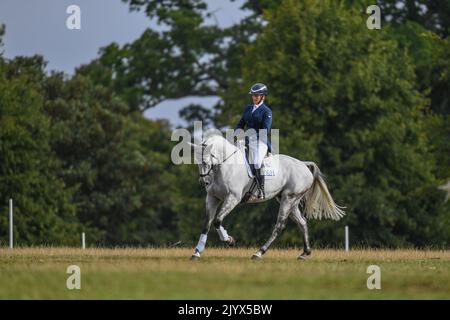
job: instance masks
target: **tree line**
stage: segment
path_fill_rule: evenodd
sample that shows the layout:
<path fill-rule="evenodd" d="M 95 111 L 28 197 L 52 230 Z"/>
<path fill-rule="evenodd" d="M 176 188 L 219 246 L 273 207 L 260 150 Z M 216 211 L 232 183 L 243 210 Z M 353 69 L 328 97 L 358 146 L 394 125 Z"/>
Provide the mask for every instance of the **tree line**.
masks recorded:
<path fill-rule="evenodd" d="M 324 173 L 336 202 L 347 207 L 347 216 L 339 222 L 311 221 L 310 227 L 313 246 L 336 246 L 342 243 L 344 225 L 350 225 L 352 243 L 374 246 L 427 246 L 448 247 L 450 236 L 450 207 L 439 187 L 450 178 L 450 128 L 449 124 L 450 80 L 449 1 L 379 1 L 383 20 L 381 30 L 368 30 L 366 25 L 368 1 L 277 1 L 273 0 L 245 1 L 242 7 L 252 13 L 237 24 L 224 28 L 206 22 L 211 13 L 203 0 L 123 0 L 133 10 L 144 10 L 150 19 L 156 19 L 163 27 L 161 31 L 148 29 L 134 42 L 120 46 L 113 43 L 101 49 L 97 59 L 79 67 L 71 78 L 58 71 L 45 72 L 46 62 L 42 56 L 7 58 L 0 55 L 0 193 L 1 197 L 0 242 L 7 241 L 7 201 L 11 196 L 15 202 L 15 236 L 20 245 L 79 245 L 81 232 L 86 232 L 91 244 L 110 246 L 121 245 L 170 245 L 179 241 L 189 246 L 197 240 L 204 210 L 205 191 L 198 183 L 197 165 L 173 165 L 170 160 L 171 150 L 176 143 L 170 140 L 172 128 L 169 122 L 145 119 L 142 112 L 164 100 L 190 96 L 217 95 L 222 99 L 210 110 L 198 105 L 188 105 L 180 113 L 190 128 L 196 119 L 218 128 L 234 127 L 248 102 L 247 89 L 254 82 L 268 83 L 270 92 L 267 100 L 274 113 L 273 128 L 280 128 L 280 153 L 316 162 Z M 243 244 L 255 244 L 266 238 L 275 222 L 278 206 L 274 200 L 260 205 L 241 205 L 225 221 L 226 228 Z M 278 245 L 298 245 L 301 237 L 292 223 L 279 240 Z M 0 43 L 5 30 L 4 26 L 0 31 Z"/>

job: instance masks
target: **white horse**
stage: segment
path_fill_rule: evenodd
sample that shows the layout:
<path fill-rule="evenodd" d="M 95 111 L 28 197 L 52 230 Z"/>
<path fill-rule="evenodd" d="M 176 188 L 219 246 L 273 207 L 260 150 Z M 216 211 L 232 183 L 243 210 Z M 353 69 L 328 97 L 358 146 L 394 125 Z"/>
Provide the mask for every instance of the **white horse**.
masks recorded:
<path fill-rule="evenodd" d="M 335 204 L 328 190 L 322 174 L 316 164 L 312 162 L 304 162 L 288 156 L 281 155 L 271 155 L 278 164 L 278 168 L 276 176 L 269 180 L 266 178 L 264 199 L 251 198 L 247 203 L 254 203 L 276 198 L 280 204 L 277 221 L 270 237 L 267 241 L 251 258 L 256 260 L 260 259 L 284 228 L 289 216 L 295 222 L 303 233 L 304 245 L 304 250 L 298 259 L 305 259 L 311 252 L 306 219 L 298 207 L 302 201 L 306 217 L 318 219 L 325 218 L 338 220 L 345 215 L 343 208 Z M 204 140 L 201 145 L 191 144 L 194 148 L 194 156 L 199 165 L 200 181 L 205 187 L 207 192 L 206 203 L 206 212 L 202 231 L 199 241 L 191 258 L 194 260 L 199 259 L 201 254 L 204 250 L 208 233 L 213 222 L 220 239 L 232 246 L 235 242 L 222 225 L 224 218 L 238 205 L 252 184 L 253 178 L 249 177 L 244 159 L 244 150 L 235 146 L 220 135 L 212 135 Z"/>

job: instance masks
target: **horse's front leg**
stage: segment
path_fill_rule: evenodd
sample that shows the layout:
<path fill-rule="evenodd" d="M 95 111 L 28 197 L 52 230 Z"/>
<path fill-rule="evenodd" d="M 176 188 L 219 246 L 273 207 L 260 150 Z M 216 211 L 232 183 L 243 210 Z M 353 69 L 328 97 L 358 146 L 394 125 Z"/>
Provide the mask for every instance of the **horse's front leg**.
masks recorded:
<path fill-rule="evenodd" d="M 239 200 L 234 195 L 230 194 L 225 199 L 214 221 L 214 226 L 216 229 L 218 233 L 221 240 L 232 246 L 235 244 L 235 240 L 230 236 L 228 234 L 226 230 L 222 225 L 223 220 L 236 206 L 239 202 Z"/>
<path fill-rule="evenodd" d="M 219 207 L 220 201 L 219 199 L 213 196 L 208 194 L 206 198 L 206 209 L 202 231 L 197 245 L 192 256 L 191 255 L 191 260 L 196 260 L 200 258 L 201 254 L 204 250 L 206 245 L 207 235 L 210 229 L 212 223 L 216 214 L 217 208 Z"/>
<path fill-rule="evenodd" d="M 216 230 L 218 233 L 221 241 L 225 242 L 227 244 L 231 247 L 232 247 L 235 245 L 235 241 L 233 237 L 227 234 L 229 233 L 227 231 L 221 224 L 218 229 L 217 227 Z"/>

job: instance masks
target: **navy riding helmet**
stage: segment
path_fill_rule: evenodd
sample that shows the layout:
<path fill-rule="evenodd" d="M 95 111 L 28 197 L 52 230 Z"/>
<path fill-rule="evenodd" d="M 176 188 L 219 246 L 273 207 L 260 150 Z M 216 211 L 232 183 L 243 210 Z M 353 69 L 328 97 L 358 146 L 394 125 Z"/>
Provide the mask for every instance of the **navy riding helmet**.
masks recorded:
<path fill-rule="evenodd" d="M 251 95 L 261 94 L 267 96 L 268 94 L 268 89 L 266 85 L 261 83 L 257 83 L 253 85 L 250 90 L 249 93 Z"/>

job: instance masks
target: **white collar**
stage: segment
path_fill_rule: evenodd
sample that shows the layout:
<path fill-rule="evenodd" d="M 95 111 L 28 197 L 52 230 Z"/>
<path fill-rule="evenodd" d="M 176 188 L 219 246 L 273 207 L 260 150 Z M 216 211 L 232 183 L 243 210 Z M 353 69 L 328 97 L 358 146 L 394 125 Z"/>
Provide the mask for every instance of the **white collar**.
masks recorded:
<path fill-rule="evenodd" d="M 253 105 L 253 110 L 255 110 L 261 105 L 265 102 L 264 101 L 263 99 L 259 104 L 255 105 Z"/>

